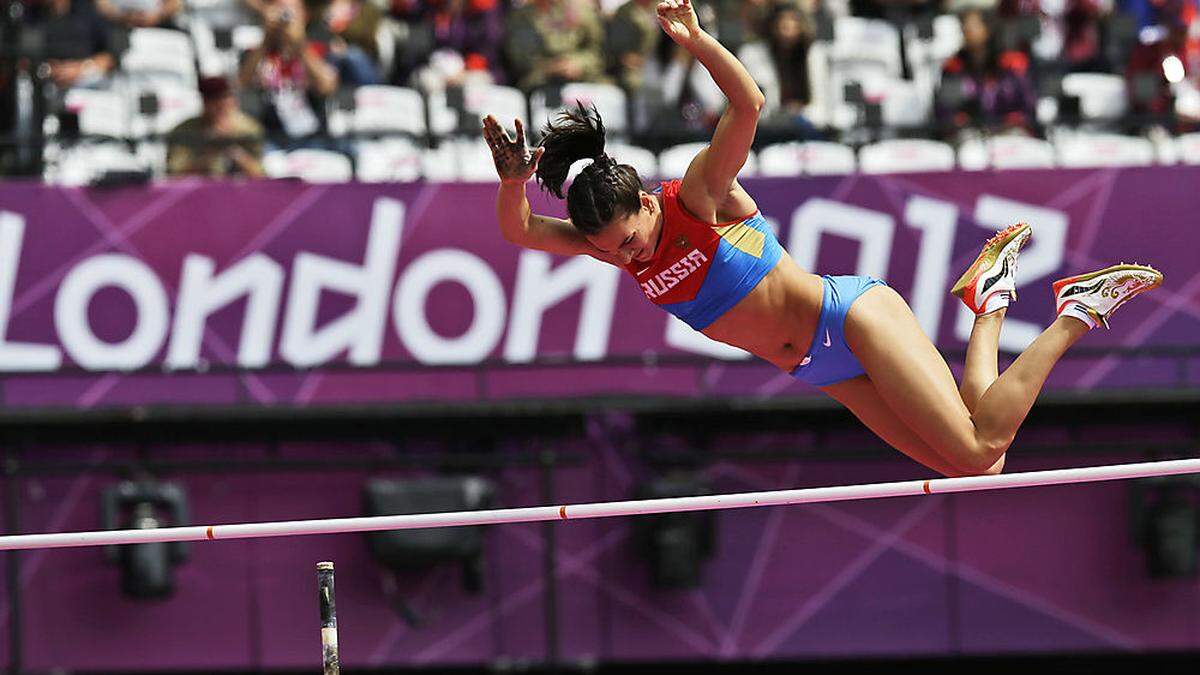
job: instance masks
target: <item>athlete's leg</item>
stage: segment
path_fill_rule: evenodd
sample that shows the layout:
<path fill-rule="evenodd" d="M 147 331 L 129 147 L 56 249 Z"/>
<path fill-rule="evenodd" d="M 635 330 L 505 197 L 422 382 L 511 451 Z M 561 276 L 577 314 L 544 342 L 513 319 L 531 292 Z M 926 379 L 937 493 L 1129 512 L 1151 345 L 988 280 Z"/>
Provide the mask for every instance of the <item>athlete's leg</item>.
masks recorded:
<path fill-rule="evenodd" d="M 968 345 L 960 393 L 967 408 L 973 413 L 982 395 L 998 377 L 998 346 L 1000 330 L 1007 306 L 1015 296 L 1015 277 L 1019 252 L 1031 237 L 1032 229 L 1028 224 L 1018 223 L 997 233 L 986 242 L 978 256 L 951 289 L 951 293 L 961 299 L 976 315 Z"/>
<path fill-rule="evenodd" d="M 1067 318 L 1057 322 L 1027 350 L 1028 357 L 1019 369 L 1016 363 L 992 385 L 996 395 L 983 394 L 973 415 L 962 400 L 948 366 L 922 330 L 904 300 L 889 287 L 877 287 L 869 290 L 855 301 L 846 319 L 845 336 L 849 346 L 874 384 L 882 400 L 923 440 L 948 463 L 966 473 L 982 473 L 994 466 L 1005 453 L 1054 362 L 1071 343 L 1087 330 L 1081 322 L 1076 330 Z"/>
<path fill-rule="evenodd" d="M 968 342 L 961 384 L 959 390 L 962 399 L 968 410 L 974 413 L 980 398 L 998 377 L 998 352 L 1000 331 L 1007 309 L 1002 308 L 989 313 L 976 316 Z"/>
<path fill-rule="evenodd" d="M 966 475 L 963 471 L 952 465 L 917 435 L 908 425 L 904 423 L 883 399 L 867 375 L 820 388 L 827 394 L 845 406 L 866 426 L 884 441 L 904 454 L 923 465 L 946 476 Z M 985 473 L 994 474 L 1003 471 L 1004 455 Z"/>

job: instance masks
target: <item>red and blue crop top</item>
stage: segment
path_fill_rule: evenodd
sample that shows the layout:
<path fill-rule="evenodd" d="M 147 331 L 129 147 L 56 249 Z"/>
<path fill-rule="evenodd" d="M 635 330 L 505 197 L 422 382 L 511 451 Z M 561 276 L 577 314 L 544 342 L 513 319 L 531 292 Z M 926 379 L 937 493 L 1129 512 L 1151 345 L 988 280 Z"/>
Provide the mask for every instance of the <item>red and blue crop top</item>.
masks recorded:
<path fill-rule="evenodd" d="M 663 200 L 663 222 L 660 243 L 653 259 L 645 263 L 634 260 L 624 268 L 637 279 L 646 298 L 678 317 L 696 330 L 702 330 L 739 302 L 774 268 L 783 251 L 770 226 L 759 211 L 741 220 L 713 225 L 703 222 L 688 213 L 678 199 L 681 180 L 662 182 L 660 189 Z"/>

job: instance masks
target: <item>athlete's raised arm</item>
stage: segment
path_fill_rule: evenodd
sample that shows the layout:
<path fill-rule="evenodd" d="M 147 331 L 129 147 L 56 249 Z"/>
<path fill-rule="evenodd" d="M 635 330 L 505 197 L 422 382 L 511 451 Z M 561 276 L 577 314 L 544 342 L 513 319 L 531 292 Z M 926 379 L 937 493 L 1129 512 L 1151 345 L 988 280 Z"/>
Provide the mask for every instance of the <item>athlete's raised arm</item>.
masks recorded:
<path fill-rule="evenodd" d="M 697 155 L 689 167 L 680 190 L 687 206 L 697 211 L 716 210 L 725 202 L 737 175 L 747 159 L 755 134 L 760 112 L 765 102 L 764 94 L 738 59 L 709 34 L 700 28 L 690 0 L 665 0 L 657 5 L 658 22 L 669 37 L 694 56 L 707 70 L 730 102 L 720 119 L 709 147 Z"/>
<path fill-rule="evenodd" d="M 507 240 L 520 246 L 561 255 L 587 254 L 607 262 L 621 264 L 618 260 L 598 250 L 567 220 L 532 213 L 526 194 L 526 184 L 534 174 L 545 149 L 541 147 L 534 149 L 528 147 L 523 125 L 519 119 L 515 120 L 516 138 L 512 139 L 491 114 L 483 119 L 483 135 L 491 150 L 500 182 L 496 203 L 496 212 L 502 234 Z"/>

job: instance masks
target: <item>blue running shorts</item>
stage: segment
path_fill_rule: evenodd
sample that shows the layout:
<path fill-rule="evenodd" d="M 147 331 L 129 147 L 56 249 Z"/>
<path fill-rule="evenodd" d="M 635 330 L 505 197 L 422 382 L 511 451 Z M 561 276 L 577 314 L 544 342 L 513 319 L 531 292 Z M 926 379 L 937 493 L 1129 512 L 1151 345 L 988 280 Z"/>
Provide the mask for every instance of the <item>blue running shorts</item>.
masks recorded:
<path fill-rule="evenodd" d="M 846 317 L 854 301 L 870 288 L 887 283 L 879 279 L 868 276 L 838 276 L 822 275 L 823 289 L 822 308 L 809 352 L 791 374 L 795 378 L 818 387 L 834 384 L 864 374 L 864 370 L 845 342 L 844 325 Z"/>

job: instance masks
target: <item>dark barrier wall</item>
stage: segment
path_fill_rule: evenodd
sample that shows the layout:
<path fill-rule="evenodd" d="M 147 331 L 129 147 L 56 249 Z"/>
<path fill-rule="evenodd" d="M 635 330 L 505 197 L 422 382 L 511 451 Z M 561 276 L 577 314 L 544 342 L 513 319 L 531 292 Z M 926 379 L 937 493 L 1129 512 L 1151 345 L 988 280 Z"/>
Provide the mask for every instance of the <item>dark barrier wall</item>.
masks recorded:
<path fill-rule="evenodd" d="M 4 405 L 118 405 L 136 403 L 323 403 L 624 393 L 758 395 L 807 393 L 805 387 L 691 331 L 645 301 L 633 279 L 592 259 L 564 260 L 504 243 L 495 226 L 492 185 L 420 185 L 392 186 L 182 182 L 135 189 L 62 189 L 31 185 L 0 186 L 0 367 Z M 746 185 L 799 265 L 824 273 L 864 273 L 882 276 L 905 295 L 924 328 L 948 351 L 964 347 L 971 317 L 946 291 L 991 231 L 1021 219 L 1034 223 L 1035 235 L 1018 272 L 1020 298 L 1004 327 L 1003 346 L 1018 351 L 1054 316 L 1050 280 L 1121 261 L 1153 263 L 1167 275 L 1164 288 L 1120 311 L 1111 332 L 1098 331 L 1081 345 L 1087 347 L 1153 348 L 1196 347 L 1200 324 L 1199 167 L 1083 171 L 1042 171 L 747 181 Z M 1158 353 L 1138 358 L 1077 358 L 1056 370 L 1051 387 L 1181 386 L 1200 379 L 1187 360 Z M 507 369 L 505 365 L 555 358 L 604 361 L 606 368 Z M 403 365 L 482 364 L 487 368 L 456 369 L 433 378 Z M 224 368 L 282 366 L 284 371 L 233 378 Z M 296 376 L 293 370 L 338 364 L 367 368 L 368 374 L 331 368 Z M 724 364 L 671 360 L 689 354 L 730 359 Z M 90 374 L 140 369 L 141 375 Z M 538 209 L 562 210 L 537 198 Z"/>
<path fill-rule="evenodd" d="M 1151 581 L 1129 527 L 1130 484 L 1114 483 L 726 512 L 719 514 L 716 551 L 697 590 L 653 589 L 628 518 L 557 524 L 557 627 L 560 659 L 687 660 L 1136 651 L 1200 649 L 1200 586 L 1195 579 Z M 314 567 L 321 560 L 336 561 L 342 665 L 352 671 L 369 666 L 490 662 L 497 659 L 540 661 L 548 655 L 542 534 L 537 524 L 496 527 L 487 534 L 485 589 L 479 597 L 464 593 L 456 566 L 394 577 L 370 561 L 364 540 L 356 535 L 193 544 L 191 560 L 176 570 L 178 591 L 170 601 L 137 602 L 120 597 L 117 570 L 94 548 L 36 552 L 21 556 L 23 662 L 30 671 L 102 669 L 318 668 L 320 650 Z M 195 512 L 216 522 L 357 515 L 364 473 L 351 471 L 184 479 Z M 717 462 L 710 472 L 717 490 L 731 492 L 915 477 L 917 469 L 899 457 L 877 462 Z M 30 531 L 95 528 L 99 491 L 112 480 L 103 474 L 24 480 L 22 520 Z M 558 470 L 558 498 L 580 500 L 628 498 L 642 473 L 638 463 L 610 448 L 590 448 L 587 463 Z M 494 475 L 506 506 L 544 502 L 536 469 L 510 469 Z M 115 448 L 79 449 L 78 458 L 99 461 L 128 457 Z M 283 456 L 309 456 L 350 451 L 337 447 L 286 447 Z M 1056 457 L 1054 465 L 1105 463 L 1138 457 Z M 404 600 L 421 619 L 417 628 L 403 621 L 395 609 Z M 1012 463 L 1025 470 L 1049 463 L 1014 454 Z M 246 447 L 226 456 L 260 457 L 266 449 Z"/>

